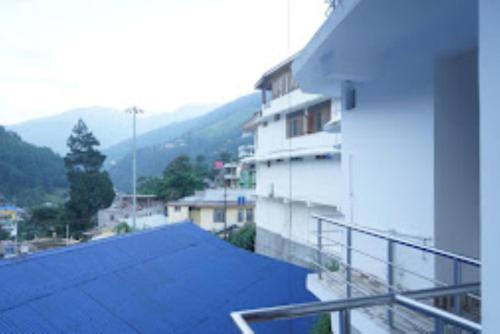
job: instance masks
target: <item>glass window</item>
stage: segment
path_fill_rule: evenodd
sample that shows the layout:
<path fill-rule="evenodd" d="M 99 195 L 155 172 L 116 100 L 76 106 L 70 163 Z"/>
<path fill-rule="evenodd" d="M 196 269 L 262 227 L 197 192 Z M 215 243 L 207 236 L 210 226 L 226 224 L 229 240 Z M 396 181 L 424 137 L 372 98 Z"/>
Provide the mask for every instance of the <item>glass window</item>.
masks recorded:
<path fill-rule="evenodd" d="M 304 111 L 303 110 L 287 115 L 287 138 L 300 136 L 304 134 Z"/>
<path fill-rule="evenodd" d="M 238 222 L 240 222 L 240 223 L 245 221 L 245 218 L 244 220 L 245 213 L 243 209 L 239 209 L 238 212 Z"/>
<path fill-rule="evenodd" d="M 175 206 L 174 209 L 175 212 L 180 212 L 181 211 L 181 207 L 179 206 Z"/>
<path fill-rule="evenodd" d="M 248 208 L 246 211 L 246 222 L 254 222 L 254 217 L 253 210 L 252 208 Z"/>
<path fill-rule="evenodd" d="M 217 223 L 223 223 L 224 221 L 224 209 L 214 209 L 213 214 L 213 221 Z"/>

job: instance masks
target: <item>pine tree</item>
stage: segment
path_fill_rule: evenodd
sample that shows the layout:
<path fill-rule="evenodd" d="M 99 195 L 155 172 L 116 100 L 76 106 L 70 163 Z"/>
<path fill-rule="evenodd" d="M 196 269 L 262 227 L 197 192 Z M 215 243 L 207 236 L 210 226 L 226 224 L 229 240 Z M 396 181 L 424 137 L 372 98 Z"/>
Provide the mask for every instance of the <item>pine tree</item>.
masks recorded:
<path fill-rule="evenodd" d="M 70 230 L 78 232 L 82 232 L 90 228 L 92 219 L 97 213 L 99 209 L 105 208 L 110 206 L 115 196 L 112 183 L 107 172 L 101 171 L 105 156 L 96 149 L 100 144 L 94 135 L 89 130 L 84 122 L 80 119 L 73 129 L 72 133 L 68 139 L 67 144 L 70 150 L 64 159 L 65 166 L 68 180 L 70 184 L 70 198 L 66 205 L 68 218 L 71 225 Z"/>

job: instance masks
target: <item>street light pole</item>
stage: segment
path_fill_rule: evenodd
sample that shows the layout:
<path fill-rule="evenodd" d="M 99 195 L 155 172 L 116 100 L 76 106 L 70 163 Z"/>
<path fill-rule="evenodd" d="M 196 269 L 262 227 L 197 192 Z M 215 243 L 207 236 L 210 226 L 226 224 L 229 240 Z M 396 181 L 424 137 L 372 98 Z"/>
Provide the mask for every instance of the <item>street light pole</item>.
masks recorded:
<path fill-rule="evenodd" d="M 132 114 L 133 120 L 133 143 L 132 152 L 133 156 L 132 169 L 132 173 L 133 195 L 133 213 L 132 217 L 133 223 L 133 229 L 136 229 L 136 220 L 137 216 L 136 213 L 137 203 L 136 199 L 137 195 L 136 183 L 137 179 L 136 170 L 136 118 L 137 114 L 141 114 L 145 111 L 135 106 L 134 107 L 128 108 L 125 112 Z"/>

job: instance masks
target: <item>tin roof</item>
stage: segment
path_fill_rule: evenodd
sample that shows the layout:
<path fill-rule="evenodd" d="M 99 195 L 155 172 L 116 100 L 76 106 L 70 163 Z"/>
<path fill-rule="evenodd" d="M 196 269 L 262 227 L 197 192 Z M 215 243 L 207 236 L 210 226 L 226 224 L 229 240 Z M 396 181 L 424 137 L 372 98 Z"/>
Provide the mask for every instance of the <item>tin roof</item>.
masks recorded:
<path fill-rule="evenodd" d="M 26 257 L 0 262 L 0 333 L 17 333 L 21 332 L 40 333 L 64 332 L 79 333 L 111 332 L 116 333 L 158 332 L 163 333 L 239 333 L 229 315 L 231 311 L 282 304 L 313 301 L 314 297 L 304 288 L 307 270 L 238 249 L 190 223 L 183 223 L 39 253 Z M 307 333 L 313 319 L 301 319 L 290 322 L 274 322 L 257 324 L 255 328 L 260 333 L 291 333 Z"/>

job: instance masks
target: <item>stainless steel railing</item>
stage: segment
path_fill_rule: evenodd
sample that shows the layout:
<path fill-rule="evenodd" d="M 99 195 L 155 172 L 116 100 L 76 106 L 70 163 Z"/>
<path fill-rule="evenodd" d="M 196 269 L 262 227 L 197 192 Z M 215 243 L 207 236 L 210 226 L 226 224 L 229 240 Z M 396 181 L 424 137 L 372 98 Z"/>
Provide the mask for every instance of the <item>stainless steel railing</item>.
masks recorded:
<path fill-rule="evenodd" d="M 481 265 L 480 261 L 469 257 L 422 244 L 397 236 L 373 230 L 362 226 L 345 223 L 325 216 L 313 215 L 316 225 L 316 244 L 311 246 L 316 252 L 316 259 L 310 260 L 316 269 L 320 280 L 333 278 L 325 264 L 325 258 L 338 260 L 343 266 L 343 271 L 333 279 L 345 287 L 345 298 L 336 301 L 282 306 L 270 308 L 237 312 L 233 312 L 232 317 L 244 333 L 253 333 L 248 323 L 259 321 L 266 321 L 276 319 L 284 319 L 335 312 L 339 312 L 339 321 L 341 333 L 346 334 L 350 333 L 350 310 L 378 306 L 387 307 L 387 323 L 391 329 L 394 324 L 394 313 L 398 311 L 399 320 L 403 314 L 406 318 L 410 312 L 417 313 L 431 319 L 435 333 L 444 333 L 446 328 L 452 326 L 457 334 L 462 330 L 474 333 L 481 333 L 481 324 L 462 316 L 460 301 L 462 295 L 472 296 L 480 302 L 480 298 L 474 294 L 480 291 L 480 282 L 462 284 L 462 266 L 469 266 L 479 270 Z M 453 283 L 450 285 L 433 278 L 395 263 L 395 246 L 401 246 L 448 259 L 453 262 Z M 386 282 L 381 282 L 381 286 L 387 290 L 375 294 L 365 291 L 353 281 L 353 273 L 363 273 L 363 269 L 353 267 L 352 252 L 357 252 L 387 265 L 387 275 Z M 353 233 L 358 233 L 387 242 L 387 253 L 385 258 L 381 258 L 353 246 Z M 396 269 L 404 271 L 433 283 L 435 288 L 403 291 L 395 286 L 394 273 Z M 447 298 L 452 297 L 453 303 L 453 313 L 419 301 L 420 299 L 439 298 Z M 332 239 L 328 236 L 332 232 L 325 225 L 331 226 L 345 230 L 345 241 L 341 242 Z M 333 254 L 325 248 L 333 243 L 345 249 L 345 260 L 340 256 Z M 352 294 L 353 290 L 362 292 L 361 296 Z M 402 308 L 409 311 L 401 312 Z"/>

